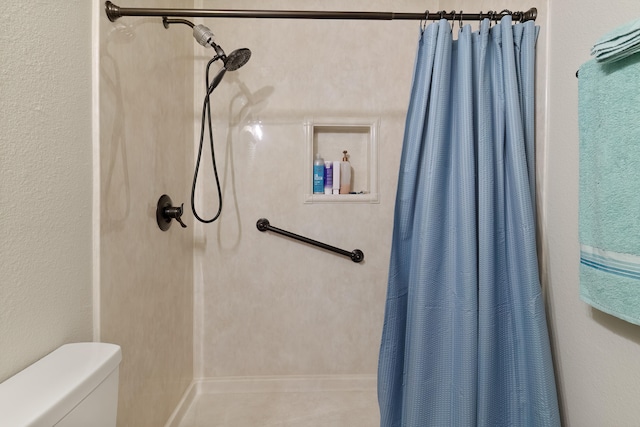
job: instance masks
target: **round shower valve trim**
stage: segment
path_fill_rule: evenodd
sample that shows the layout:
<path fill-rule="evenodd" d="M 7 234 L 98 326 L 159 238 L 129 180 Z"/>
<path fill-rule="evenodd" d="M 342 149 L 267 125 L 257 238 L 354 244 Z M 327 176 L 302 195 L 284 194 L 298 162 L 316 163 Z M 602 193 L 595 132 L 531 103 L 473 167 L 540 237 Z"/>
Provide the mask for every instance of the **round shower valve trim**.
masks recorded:
<path fill-rule="evenodd" d="M 173 206 L 172 200 L 168 195 L 164 194 L 160 198 L 157 203 L 156 218 L 158 226 L 162 231 L 166 231 L 170 228 L 172 219 L 174 219 L 184 228 L 188 227 L 181 219 L 183 212 L 183 204 L 180 206 Z"/>

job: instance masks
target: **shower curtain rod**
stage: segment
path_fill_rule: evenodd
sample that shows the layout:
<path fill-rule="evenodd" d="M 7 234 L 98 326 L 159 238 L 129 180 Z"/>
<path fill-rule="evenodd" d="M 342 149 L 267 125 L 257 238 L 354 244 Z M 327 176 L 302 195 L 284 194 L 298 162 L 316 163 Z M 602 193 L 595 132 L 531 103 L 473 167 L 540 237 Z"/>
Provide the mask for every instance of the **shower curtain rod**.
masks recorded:
<path fill-rule="evenodd" d="M 125 16 L 170 17 L 198 17 L 221 18 L 270 18 L 293 19 L 330 19 L 353 20 L 434 20 L 443 18 L 463 21 L 488 19 L 497 20 L 506 15 L 511 15 L 514 21 L 528 21 L 537 19 L 537 9 L 534 7 L 525 12 L 504 10 L 500 12 L 494 11 L 476 13 L 448 12 L 442 11 L 432 14 L 428 10 L 422 13 L 367 12 L 339 11 L 308 11 L 276 10 L 242 10 L 220 9 L 168 9 L 146 8 L 122 8 L 106 0 L 105 7 L 106 15 L 110 21 L 114 22 L 119 18 Z"/>

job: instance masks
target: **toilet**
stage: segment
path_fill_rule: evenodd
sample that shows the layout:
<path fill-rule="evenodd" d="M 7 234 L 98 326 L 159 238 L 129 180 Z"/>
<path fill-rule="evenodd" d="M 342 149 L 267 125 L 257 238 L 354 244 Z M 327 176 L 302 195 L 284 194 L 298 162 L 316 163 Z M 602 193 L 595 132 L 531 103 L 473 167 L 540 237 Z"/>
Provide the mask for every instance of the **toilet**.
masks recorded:
<path fill-rule="evenodd" d="M 75 343 L 64 345 L 12 377 L 0 384 L 0 427 L 116 427 L 119 365 L 122 357 L 120 347 L 114 344 L 102 343 Z"/>

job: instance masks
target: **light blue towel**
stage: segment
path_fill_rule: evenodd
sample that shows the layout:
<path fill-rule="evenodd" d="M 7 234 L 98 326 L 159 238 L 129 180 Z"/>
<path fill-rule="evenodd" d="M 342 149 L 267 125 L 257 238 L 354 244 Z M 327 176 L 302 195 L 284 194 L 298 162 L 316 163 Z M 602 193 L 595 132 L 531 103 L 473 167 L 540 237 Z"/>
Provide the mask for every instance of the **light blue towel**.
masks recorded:
<path fill-rule="evenodd" d="M 584 64 L 579 70 L 580 186 L 579 230 L 581 249 L 580 282 L 580 295 L 583 300 L 598 309 L 636 324 L 640 324 L 640 55 L 634 55 L 613 63 L 602 64 L 592 60 Z"/>
<path fill-rule="evenodd" d="M 640 51 L 640 20 L 634 20 L 611 31 L 600 38 L 591 49 L 591 54 L 594 55 L 598 62 L 615 62 Z"/>

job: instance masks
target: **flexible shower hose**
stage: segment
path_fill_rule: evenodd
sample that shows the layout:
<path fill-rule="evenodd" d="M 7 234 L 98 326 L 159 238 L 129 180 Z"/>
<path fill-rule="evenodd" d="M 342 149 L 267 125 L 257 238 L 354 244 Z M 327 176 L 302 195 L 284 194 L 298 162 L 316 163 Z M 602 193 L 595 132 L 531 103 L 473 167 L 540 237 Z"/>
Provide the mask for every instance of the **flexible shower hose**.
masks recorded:
<path fill-rule="evenodd" d="M 220 216 L 222 208 L 222 199 L 221 188 L 217 168 L 215 157 L 214 144 L 212 126 L 210 96 L 215 87 L 210 86 L 209 79 L 209 72 L 211 64 L 217 60 L 220 56 L 216 56 L 207 63 L 205 80 L 206 84 L 206 92 L 203 103 L 199 147 L 194 172 L 191 195 L 191 205 L 194 216 L 197 220 L 203 223 L 212 223 Z M 197 212 L 195 204 L 195 195 L 196 187 L 201 160 L 204 142 L 205 128 L 205 123 L 207 124 L 211 153 L 212 164 L 218 196 L 218 210 L 214 217 L 210 219 L 203 219 Z"/>

